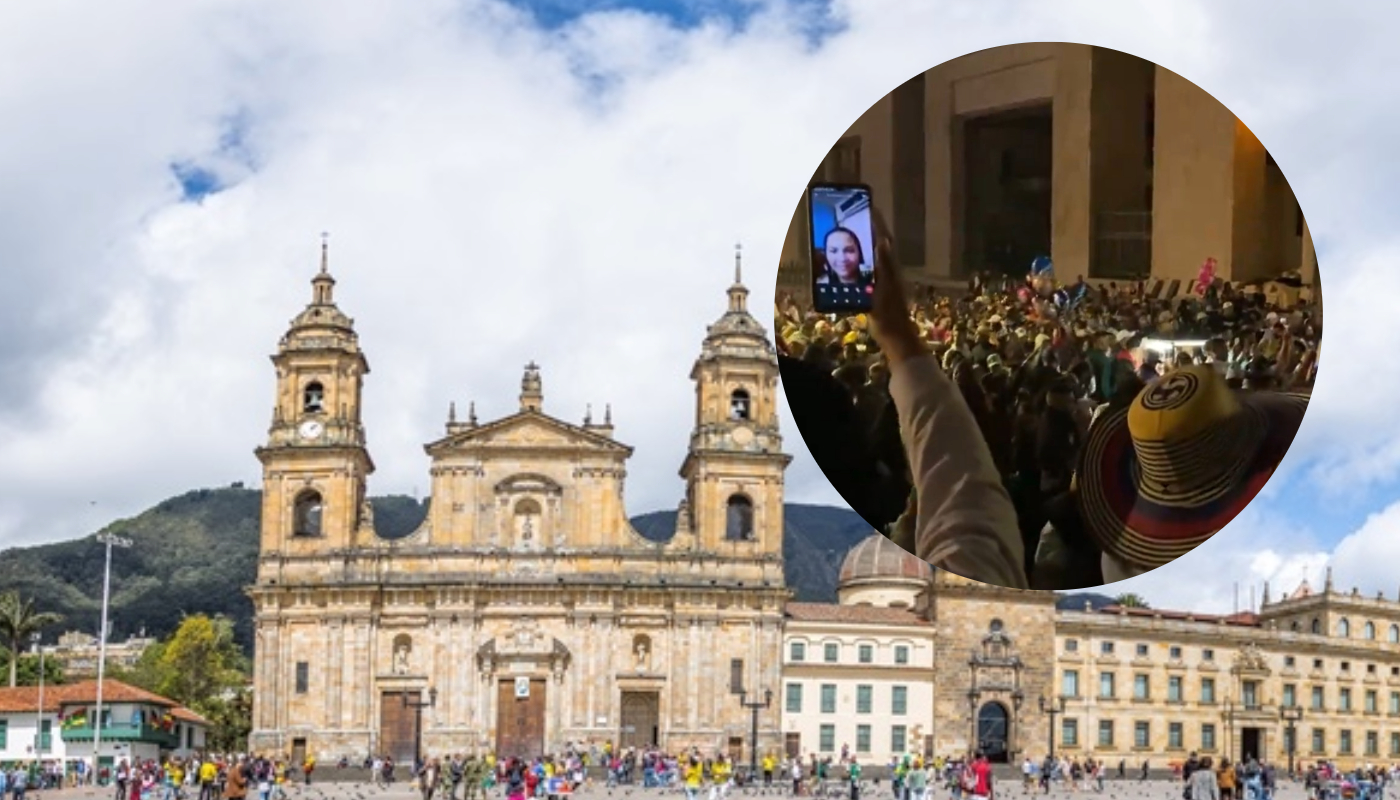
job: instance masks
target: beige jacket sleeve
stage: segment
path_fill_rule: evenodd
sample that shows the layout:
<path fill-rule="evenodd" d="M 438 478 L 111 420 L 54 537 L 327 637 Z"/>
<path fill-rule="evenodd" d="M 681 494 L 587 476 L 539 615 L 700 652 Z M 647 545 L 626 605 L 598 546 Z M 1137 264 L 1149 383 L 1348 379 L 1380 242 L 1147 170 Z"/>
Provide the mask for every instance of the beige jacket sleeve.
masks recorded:
<path fill-rule="evenodd" d="M 896 364 L 891 371 L 890 392 L 896 406 L 904 445 L 917 492 L 916 555 L 937 567 L 980 582 L 1013 588 L 1029 588 L 1023 565 L 1024 552 L 1016 513 L 973 415 L 955 385 L 942 372 L 934 356 L 926 355 Z"/>

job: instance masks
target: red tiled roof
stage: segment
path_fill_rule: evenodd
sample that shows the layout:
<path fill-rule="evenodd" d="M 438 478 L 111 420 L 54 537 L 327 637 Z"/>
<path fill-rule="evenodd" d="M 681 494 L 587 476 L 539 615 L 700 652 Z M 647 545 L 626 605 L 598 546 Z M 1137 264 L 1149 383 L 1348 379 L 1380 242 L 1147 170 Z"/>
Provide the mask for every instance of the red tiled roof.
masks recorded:
<path fill-rule="evenodd" d="M 1260 627 L 1258 615 L 1251 612 L 1241 612 L 1229 615 L 1218 615 L 1212 614 L 1109 605 L 1100 609 L 1099 613 L 1115 615 L 1122 615 L 1144 617 L 1154 617 L 1159 616 L 1164 619 L 1185 620 L 1189 617 L 1191 621 L 1206 623 L 1219 623 L 1223 620 L 1224 624 L 1247 627 Z"/>
<path fill-rule="evenodd" d="M 104 679 L 103 684 L 103 703 L 141 703 L 168 708 L 177 719 L 208 725 L 207 720 L 167 698 L 116 680 Z M 46 711 L 58 711 L 62 706 L 96 703 L 97 683 L 94 679 L 69 684 L 44 686 L 44 703 Z M 0 713 L 37 713 L 39 709 L 39 690 L 37 686 L 21 686 L 17 687 L 0 687 Z"/>
<path fill-rule="evenodd" d="M 802 621 L 924 626 L 930 626 L 929 622 L 908 609 L 867 606 L 793 602 L 787 604 L 786 611 L 789 618 Z"/>

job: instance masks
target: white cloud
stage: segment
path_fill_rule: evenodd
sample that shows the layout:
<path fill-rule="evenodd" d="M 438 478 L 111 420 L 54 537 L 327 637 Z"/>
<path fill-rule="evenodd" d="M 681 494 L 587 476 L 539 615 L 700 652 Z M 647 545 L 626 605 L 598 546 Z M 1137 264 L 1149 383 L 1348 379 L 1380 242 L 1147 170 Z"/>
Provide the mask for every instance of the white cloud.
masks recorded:
<path fill-rule="evenodd" d="M 1018 41 L 1075 40 L 1121 49 L 1163 64 L 1204 86 L 1246 120 L 1286 169 L 1327 258 L 1322 265 L 1332 315 L 1317 396 L 1286 470 L 1326 486 L 1394 475 L 1400 467 L 1400 429 L 1387 405 L 1400 386 L 1372 320 L 1389 318 L 1396 251 L 1389 238 L 1392 107 L 1380 102 L 1398 71 L 1392 21 L 1331 6 L 1134 2 L 837 2 L 833 13 L 847 28 L 815 48 L 805 37 L 812 11 L 775 2 L 741 30 L 719 22 L 684 31 L 632 10 L 595 14 L 554 33 L 533 28 L 528 15 L 496 2 L 158 2 L 87 7 L 79 27 L 63 3 L 0 6 L 0 265 L 0 543 L 68 538 L 190 487 L 258 479 L 251 451 L 267 433 L 274 379 L 266 357 L 308 296 L 319 231 L 329 230 L 340 305 L 356 318 L 373 370 L 365 385 L 375 493 L 426 491 L 428 466 L 419 445 L 439 435 L 449 400 L 475 401 L 483 419 L 512 412 L 522 364 L 533 358 L 543 364 L 547 410 L 569 420 L 611 401 L 620 439 L 636 446 L 627 501 L 632 512 L 674 507 L 693 409 L 688 372 L 706 325 L 723 311 L 733 239 L 743 238 L 754 313 L 768 325 L 772 274 L 799 190 L 833 141 L 875 100 L 915 73 L 972 50 Z M 1271 536 L 1279 521 L 1247 516 L 1182 563 L 1194 580 L 1148 575 L 1132 583 L 1159 604 L 1227 603 L 1234 580 L 1286 579 L 1317 561 L 1321 547 Z M 839 502 L 788 424 L 789 501 Z M 181 204 L 172 161 L 211 169 L 232 187 L 197 204 Z"/>
<path fill-rule="evenodd" d="M 1330 554 L 1316 540 L 1314 534 L 1305 527 L 1269 511 L 1267 504 L 1256 501 L 1220 532 L 1198 548 L 1172 563 L 1135 578 L 1106 585 L 1099 591 L 1113 596 L 1131 592 L 1146 598 L 1154 608 L 1183 609 L 1212 613 L 1228 613 L 1249 608 L 1251 587 L 1256 601 L 1262 600 L 1263 585 L 1267 581 L 1275 599 L 1282 593 L 1294 590 L 1306 575 L 1317 589 Z"/>

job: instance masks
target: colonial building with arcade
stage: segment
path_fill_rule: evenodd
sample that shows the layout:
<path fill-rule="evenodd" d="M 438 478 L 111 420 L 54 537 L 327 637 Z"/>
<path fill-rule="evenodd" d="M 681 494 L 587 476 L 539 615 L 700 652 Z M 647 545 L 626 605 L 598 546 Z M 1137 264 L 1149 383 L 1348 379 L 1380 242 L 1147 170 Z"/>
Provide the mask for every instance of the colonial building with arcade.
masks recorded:
<path fill-rule="evenodd" d="M 883 763 L 899 752 L 958 755 L 977 747 L 1001 763 L 1054 753 L 1165 768 L 1195 752 L 1239 760 L 1255 757 L 1285 767 L 1327 759 L 1344 767 L 1400 760 L 1400 599 L 1334 588 L 1330 570 L 1320 591 L 1306 581 L 1282 597 L 1271 597 L 1267 586 L 1257 609 L 1229 615 L 1124 607 L 1065 607 L 1054 593 L 1017 591 L 976 583 L 928 566 L 876 533 L 850 551 L 841 567 L 838 604 L 788 603 L 784 639 L 782 728 L 786 753 L 841 754 Z"/>

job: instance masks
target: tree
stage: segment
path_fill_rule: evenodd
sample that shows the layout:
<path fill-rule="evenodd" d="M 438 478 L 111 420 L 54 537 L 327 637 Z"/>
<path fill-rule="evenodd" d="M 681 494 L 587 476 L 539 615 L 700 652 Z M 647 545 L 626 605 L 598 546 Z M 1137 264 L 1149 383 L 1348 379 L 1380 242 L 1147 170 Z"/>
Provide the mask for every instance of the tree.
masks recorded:
<path fill-rule="evenodd" d="M 252 728 L 251 721 L 252 704 L 250 691 L 242 687 L 226 698 L 217 698 L 207 703 L 202 713 L 210 723 L 210 729 L 208 735 L 208 748 L 216 752 L 237 752 L 246 748 Z"/>
<path fill-rule="evenodd" d="M 1140 595 L 1133 593 L 1124 593 L 1115 598 L 1116 604 L 1123 607 L 1149 609 L 1150 607 L 1146 601 Z"/>
<path fill-rule="evenodd" d="M 18 660 L 17 671 L 17 686 L 34 686 L 38 684 L 41 658 L 37 655 L 25 654 Z M 65 683 L 65 675 L 62 662 L 58 659 L 53 657 L 45 657 L 43 660 L 44 684 L 49 685 L 59 685 Z M 8 670 L 10 658 L 9 653 L 0 653 L 0 668 Z"/>
<path fill-rule="evenodd" d="M 114 677 L 169 698 L 199 713 L 210 722 L 209 744 L 214 750 L 236 751 L 246 747 L 247 737 L 251 730 L 251 698 L 248 688 L 248 663 L 234 637 L 233 624 L 227 617 L 200 614 L 185 617 L 177 630 L 164 641 L 150 645 L 135 665 L 128 669 L 114 670 Z"/>
<path fill-rule="evenodd" d="M 24 600 L 16 589 L 0 593 L 0 638 L 11 657 L 9 661 L 9 686 L 14 688 L 17 684 L 19 659 L 31 635 L 62 621 L 62 616 L 51 612 L 39 612 L 35 610 L 33 598 Z"/>
<path fill-rule="evenodd" d="M 245 682 L 246 667 L 243 655 L 234 638 L 232 621 L 224 617 L 211 617 L 200 614 L 186 617 L 175 632 L 163 646 L 156 658 L 158 680 L 156 692 L 192 708 L 198 708 L 200 704 L 222 696 L 231 689 L 241 687 Z"/>

